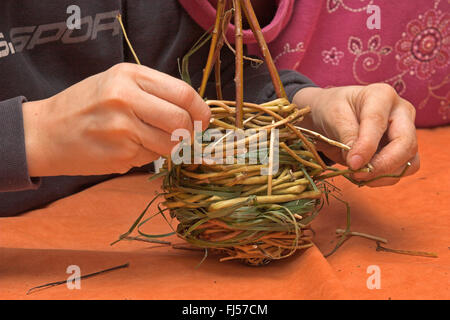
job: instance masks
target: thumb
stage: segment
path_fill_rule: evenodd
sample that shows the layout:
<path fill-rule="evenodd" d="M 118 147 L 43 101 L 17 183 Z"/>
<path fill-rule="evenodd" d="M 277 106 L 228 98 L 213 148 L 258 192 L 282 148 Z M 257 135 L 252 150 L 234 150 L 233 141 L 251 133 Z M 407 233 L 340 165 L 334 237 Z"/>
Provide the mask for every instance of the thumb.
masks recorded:
<path fill-rule="evenodd" d="M 373 118 L 367 117 L 369 118 L 363 117 L 359 127 L 357 139 L 350 143 L 351 145 L 351 149 L 348 153 L 346 159 L 347 165 L 353 170 L 358 170 L 370 162 L 378 149 L 381 140 L 385 132 L 387 120 L 385 121 L 377 121 Z"/>
<path fill-rule="evenodd" d="M 365 143 L 360 141 L 357 140 L 357 141 L 348 153 L 347 152 L 346 161 L 346 162 L 349 168 L 353 170 L 357 170 L 361 168 L 370 161 L 371 157 L 370 152 L 364 152 L 365 148 L 360 146 Z"/>
<path fill-rule="evenodd" d="M 358 119 L 354 113 L 347 105 L 336 107 L 337 112 L 328 112 L 326 119 L 322 124 L 322 131 L 327 137 L 338 141 L 351 148 L 358 139 L 359 127 Z M 324 148 L 320 151 L 325 151 L 326 156 L 334 161 L 342 164 L 343 165 L 348 165 L 347 159 L 350 150 L 340 149 L 342 148 L 330 147 L 328 144 L 324 143 Z"/>
<path fill-rule="evenodd" d="M 350 150 L 341 150 L 342 154 L 343 162 L 352 169 L 358 167 L 362 167 L 364 164 L 364 158 L 360 157 L 360 152 L 358 152 L 359 136 L 359 125 L 356 121 L 350 125 L 347 124 L 346 127 L 341 127 L 339 130 L 340 141 L 347 146 L 350 147 Z"/>
<path fill-rule="evenodd" d="M 356 107 L 360 110 L 359 115 L 359 125 L 358 136 L 347 156 L 346 160 L 348 166 L 353 170 L 357 170 L 369 163 L 377 151 L 381 140 L 388 127 L 389 121 L 389 117 L 396 95 L 390 90 L 385 93 L 385 86 L 372 86 L 370 91 L 368 86 L 363 99 L 359 100 Z"/>

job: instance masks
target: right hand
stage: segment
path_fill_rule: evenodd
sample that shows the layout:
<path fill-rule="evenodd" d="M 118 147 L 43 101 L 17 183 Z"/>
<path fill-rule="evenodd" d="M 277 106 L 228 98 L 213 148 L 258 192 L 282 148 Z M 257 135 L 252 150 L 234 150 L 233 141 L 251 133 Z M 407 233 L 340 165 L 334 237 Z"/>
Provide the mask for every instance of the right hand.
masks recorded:
<path fill-rule="evenodd" d="M 208 127 L 211 113 L 208 106 L 192 87 L 182 81 L 147 67 L 126 63 L 120 63 L 101 73 L 90 77 L 45 100 L 23 103 L 26 151 L 29 173 L 31 177 L 67 175 L 95 175 L 126 172 L 133 167 L 138 167 L 154 161 L 162 155 L 168 155 L 179 141 L 171 141 L 171 135 L 174 130 L 181 128 L 193 132 L 193 121 L 202 121 L 202 130 Z"/>
<path fill-rule="evenodd" d="M 307 115 L 301 125 L 311 129 L 332 139 L 342 142 L 351 147 L 351 150 L 345 152 L 337 148 L 324 143 L 319 143 L 318 148 L 329 158 L 334 161 L 348 166 L 356 171 L 369 163 L 373 166 L 372 172 L 361 172 L 353 174 L 353 178 L 360 181 L 366 181 L 382 175 L 399 175 L 405 168 L 407 163 L 411 163 L 404 176 L 411 175 L 418 171 L 420 167 L 416 130 L 414 125 L 415 117 L 415 109 L 413 105 L 398 95 L 394 88 L 386 84 L 377 83 L 365 86 L 347 86 L 324 89 L 320 88 L 306 88 L 299 91 L 294 98 L 294 102 L 300 105 L 311 105 L 311 113 Z M 399 178 L 390 177 L 370 182 L 366 186 L 375 187 L 392 185 L 400 181 Z"/>

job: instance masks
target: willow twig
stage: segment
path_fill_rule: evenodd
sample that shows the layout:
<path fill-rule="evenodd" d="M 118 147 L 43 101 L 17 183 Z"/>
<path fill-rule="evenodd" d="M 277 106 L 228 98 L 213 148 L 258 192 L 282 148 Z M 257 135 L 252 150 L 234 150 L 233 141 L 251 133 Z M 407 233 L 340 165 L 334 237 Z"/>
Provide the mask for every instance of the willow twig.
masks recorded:
<path fill-rule="evenodd" d="M 227 0 L 218 0 L 216 18 L 214 28 L 212 32 L 212 37 L 208 56 L 206 66 L 204 70 L 201 85 L 199 89 L 199 95 L 203 98 L 206 88 L 207 82 L 211 72 L 213 66 L 214 58 L 215 53 L 217 49 L 217 45 L 218 37 L 220 31 L 220 27 L 223 17 L 226 1 Z"/>
<path fill-rule="evenodd" d="M 347 235 L 350 236 L 356 236 L 365 238 L 376 241 L 377 242 L 387 243 L 389 241 L 383 238 L 368 234 L 359 232 L 356 232 L 352 231 L 348 232 L 345 230 L 341 229 L 337 229 L 336 232 L 338 234 L 343 234 L 347 232 Z"/>
<path fill-rule="evenodd" d="M 262 54 L 267 65 L 276 93 L 279 98 L 288 98 L 285 91 L 280 77 L 265 40 L 260 26 L 258 20 L 254 11 L 250 0 L 239 0 L 242 1 L 243 10 L 247 18 L 249 24 L 260 48 Z"/>
<path fill-rule="evenodd" d="M 116 270 L 129 267 L 129 263 L 128 263 L 121 265 L 110 268 L 96 272 L 82 276 L 74 278 L 73 281 L 75 281 L 89 278 L 102 274 Z M 28 290 L 26 294 L 28 295 L 34 292 L 42 290 L 61 285 L 66 284 L 68 280 L 67 279 L 65 280 L 57 281 L 34 287 Z"/>
<path fill-rule="evenodd" d="M 234 12 L 235 16 L 234 20 L 235 30 L 235 43 L 236 51 L 235 68 L 236 100 L 236 107 L 235 124 L 237 128 L 243 128 L 243 111 L 244 87 L 243 78 L 243 42 L 242 19 L 242 15 L 241 4 L 240 0 L 233 0 Z"/>
<path fill-rule="evenodd" d="M 384 247 L 379 244 L 379 242 L 377 242 L 377 246 L 376 250 L 378 251 L 382 251 L 387 252 L 401 254 L 405 255 L 418 256 L 432 258 L 438 258 L 438 256 L 436 253 L 430 252 L 413 251 L 405 250 L 392 249 Z"/>
<path fill-rule="evenodd" d="M 342 143 L 328 138 L 318 133 L 308 129 L 297 126 L 296 127 L 297 129 L 306 133 L 322 140 L 330 145 L 332 145 L 340 148 L 347 151 L 352 150 L 350 149 L 352 148 L 347 145 Z"/>
<path fill-rule="evenodd" d="M 321 169 L 321 166 L 315 163 L 305 160 L 300 157 L 283 142 L 281 142 L 280 145 L 280 147 L 286 151 L 289 155 L 299 162 L 306 166 L 311 167 L 317 169 Z"/>
<path fill-rule="evenodd" d="M 116 17 L 118 20 L 122 29 L 123 34 L 126 41 L 132 53 L 135 60 L 138 65 L 141 65 L 140 61 L 133 48 L 133 47 L 130 42 L 127 35 L 122 19 L 121 14 L 118 14 Z"/>
<path fill-rule="evenodd" d="M 273 171 L 274 151 L 274 147 L 275 139 L 274 134 L 275 136 L 275 130 L 272 128 L 270 131 L 270 138 L 269 157 L 268 175 L 268 179 L 267 183 L 268 187 L 267 190 L 267 194 L 268 196 L 272 195 L 272 191 Z"/>
<path fill-rule="evenodd" d="M 215 64 L 215 75 L 216 91 L 217 99 L 222 100 L 223 98 L 221 79 L 221 50 L 226 39 L 226 34 L 232 15 L 232 9 L 225 12 L 224 15 L 223 20 L 220 26 L 220 30 L 219 39 L 217 44 L 214 58 Z"/>

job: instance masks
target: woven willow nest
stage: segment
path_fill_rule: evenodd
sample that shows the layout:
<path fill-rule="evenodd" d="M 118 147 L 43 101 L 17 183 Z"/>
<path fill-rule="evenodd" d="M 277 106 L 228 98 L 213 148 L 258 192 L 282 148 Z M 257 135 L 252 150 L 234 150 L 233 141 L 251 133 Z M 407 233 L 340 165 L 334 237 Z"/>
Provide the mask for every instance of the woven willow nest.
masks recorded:
<path fill-rule="evenodd" d="M 179 223 L 176 230 L 179 237 L 196 247 L 211 249 L 225 255 L 220 261 L 239 259 L 251 265 L 265 264 L 269 261 L 288 257 L 298 250 L 312 246 L 312 233 L 309 226 L 318 213 L 321 202 L 322 192 L 312 179 L 322 173 L 323 169 L 316 159 L 317 153 L 311 150 L 310 141 L 300 137 L 304 137 L 293 124 L 301 121 L 304 114 L 309 112 L 309 108 L 299 109 L 285 99 L 278 99 L 271 102 L 259 105 L 244 103 L 244 125 L 245 139 L 224 143 L 220 148 L 231 147 L 234 151 L 232 164 L 206 164 L 204 160 L 201 165 L 183 164 L 170 166 L 166 165 L 161 173 L 165 175 L 163 186 L 166 201 L 162 204 L 170 210 L 170 216 L 177 219 Z M 230 101 L 206 101 L 211 107 L 213 119 L 210 127 L 219 130 L 226 137 L 227 131 L 234 128 L 235 103 Z M 277 171 L 269 170 L 273 163 L 271 157 L 274 147 L 278 148 L 279 167 Z M 251 150 L 259 151 L 259 160 L 267 160 L 251 164 Z M 238 143 L 245 144 L 244 154 L 238 154 Z M 279 147 L 274 145 L 275 137 L 279 142 Z M 267 139 L 260 139 L 261 135 L 266 133 Z M 261 168 L 266 168 L 267 172 L 262 173 Z M 278 129 L 277 138 L 274 133 Z M 203 148 L 209 145 L 204 143 Z"/>

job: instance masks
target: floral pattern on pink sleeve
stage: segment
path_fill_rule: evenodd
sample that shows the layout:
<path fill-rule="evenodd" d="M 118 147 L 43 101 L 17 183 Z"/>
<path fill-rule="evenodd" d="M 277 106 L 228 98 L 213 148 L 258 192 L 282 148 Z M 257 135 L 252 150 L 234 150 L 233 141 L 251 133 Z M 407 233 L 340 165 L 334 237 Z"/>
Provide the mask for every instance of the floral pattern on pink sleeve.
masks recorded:
<path fill-rule="evenodd" d="M 414 104 L 417 111 L 416 126 L 421 127 L 431 127 L 450 123 L 450 0 L 426 0 L 404 1 L 378 0 L 297 0 L 289 23 L 283 31 L 270 45 L 279 68 L 295 69 L 311 78 L 319 85 L 325 87 L 348 85 L 365 85 L 377 82 L 384 82 L 393 86 L 400 95 Z M 367 22 L 374 6 L 378 8 L 381 21 L 379 29 L 369 28 Z M 302 50 L 285 50 L 296 43 L 302 43 Z"/>
<path fill-rule="evenodd" d="M 402 39 L 397 42 L 396 46 L 398 65 L 399 70 L 408 70 L 422 80 L 428 79 L 435 73 L 437 68 L 447 68 L 450 62 L 449 56 L 450 48 L 450 13 L 445 13 L 433 9 L 428 11 L 423 15 L 419 15 L 419 19 L 415 19 L 408 23 L 406 30 L 402 35 Z"/>

